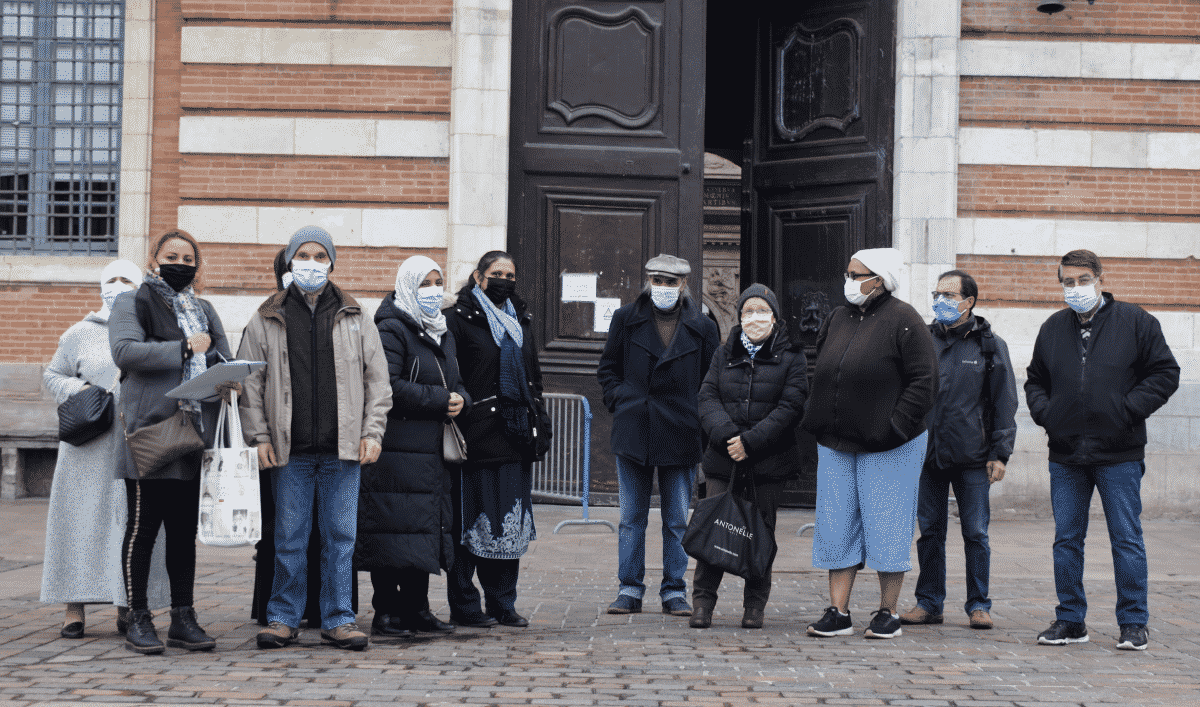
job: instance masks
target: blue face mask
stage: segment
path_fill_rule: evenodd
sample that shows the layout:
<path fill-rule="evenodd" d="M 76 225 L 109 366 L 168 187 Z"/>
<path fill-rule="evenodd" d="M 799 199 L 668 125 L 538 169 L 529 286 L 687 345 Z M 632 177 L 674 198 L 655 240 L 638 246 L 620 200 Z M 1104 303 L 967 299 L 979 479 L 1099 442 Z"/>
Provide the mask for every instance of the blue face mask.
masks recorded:
<path fill-rule="evenodd" d="M 944 297 L 940 297 L 933 303 L 933 310 L 936 321 L 943 324 L 952 324 L 960 319 L 962 314 L 958 309 L 958 303 Z"/>

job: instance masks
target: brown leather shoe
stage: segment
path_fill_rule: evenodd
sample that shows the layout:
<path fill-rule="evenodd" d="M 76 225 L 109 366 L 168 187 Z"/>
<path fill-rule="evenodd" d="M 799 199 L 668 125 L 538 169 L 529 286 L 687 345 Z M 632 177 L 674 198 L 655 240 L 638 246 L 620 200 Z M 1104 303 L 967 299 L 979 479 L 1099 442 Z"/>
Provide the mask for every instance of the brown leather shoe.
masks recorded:
<path fill-rule="evenodd" d="M 980 608 L 971 612 L 970 617 L 970 627 L 974 629 L 987 630 L 993 628 L 994 624 L 989 612 Z"/>
<path fill-rule="evenodd" d="M 909 625 L 938 624 L 943 624 L 944 618 L 942 614 L 934 614 L 919 605 L 905 613 L 899 615 L 900 624 Z"/>

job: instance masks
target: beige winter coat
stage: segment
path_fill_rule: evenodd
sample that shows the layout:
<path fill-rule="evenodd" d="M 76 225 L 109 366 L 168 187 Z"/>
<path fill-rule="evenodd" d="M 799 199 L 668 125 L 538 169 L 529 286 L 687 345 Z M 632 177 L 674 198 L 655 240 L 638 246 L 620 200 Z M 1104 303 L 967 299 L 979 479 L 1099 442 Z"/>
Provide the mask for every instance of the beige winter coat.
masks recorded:
<path fill-rule="evenodd" d="M 358 461 L 361 438 L 369 438 L 381 444 L 386 422 L 386 415 L 392 404 L 392 392 L 387 365 L 377 328 L 353 297 L 329 282 L 341 299 L 342 306 L 335 316 L 332 334 L 337 393 L 338 459 Z M 288 360 L 286 326 L 283 310 L 284 290 L 267 299 L 252 317 L 241 340 L 237 357 L 246 360 L 266 361 L 268 366 L 243 380 L 244 392 L 239 402 L 244 436 L 248 445 L 271 442 L 281 467 L 289 460 L 292 405 L 290 365 Z"/>

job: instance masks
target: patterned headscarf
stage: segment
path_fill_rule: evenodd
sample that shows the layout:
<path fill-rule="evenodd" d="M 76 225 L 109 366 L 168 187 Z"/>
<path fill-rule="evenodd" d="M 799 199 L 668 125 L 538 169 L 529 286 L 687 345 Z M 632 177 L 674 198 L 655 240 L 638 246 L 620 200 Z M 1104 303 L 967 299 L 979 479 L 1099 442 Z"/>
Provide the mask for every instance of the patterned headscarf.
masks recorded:
<path fill-rule="evenodd" d="M 433 270 L 442 275 L 442 270 L 436 262 L 425 256 L 417 255 L 406 259 L 400 266 L 396 274 L 394 303 L 397 308 L 407 313 L 422 326 L 422 328 L 439 342 L 447 330 L 445 315 L 440 311 L 433 315 L 427 314 L 420 306 L 417 299 L 417 290 L 427 274 Z"/>
<path fill-rule="evenodd" d="M 196 296 L 192 284 L 177 293 L 155 272 L 146 272 L 143 282 L 171 304 L 179 325 L 186 338 L 198 333 L 207 333 L 209 329 L 207 317 Z M 184 364 L 183 381 L 189 381 L 204 373 L 207 369 L 206 355 L 197 353 L 189 358 Z M 185 400 L 180 403 L 185 410 L 197 413 L 200 409 L 200 402 Z"/>

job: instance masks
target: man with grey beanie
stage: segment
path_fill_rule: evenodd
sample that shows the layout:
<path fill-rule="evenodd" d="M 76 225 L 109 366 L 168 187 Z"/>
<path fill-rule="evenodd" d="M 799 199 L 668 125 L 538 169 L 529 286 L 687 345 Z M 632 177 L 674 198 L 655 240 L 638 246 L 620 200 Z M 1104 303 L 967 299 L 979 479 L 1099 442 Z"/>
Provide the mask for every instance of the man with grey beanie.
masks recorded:
<path fill-rule="evenodd" d="M 663 613 L 689 617 L 692 611 L 685 598 L 688 557 L 682 547 L 695 470 L 702 453 L 697 395 L 720 341 L 717 327 L 688 295 L 687 277 L 692 270 L 687 260 L 663 253 L 646 262 L 647 285 L 637 299 L 615 311 L 597 373 L 607 409 L 613 414 L 612 443 L 618 473 L 621 511 L 618 566 L 619 594 L 607 611 L 613 614 L 640 613 L 645 586 L 645 539 L 654 474 L 657 468 L 661 502 L 664 575 L 659 589 Z"/>
<path fill-rule="evenodd" d="M 267 367 L 245 378 L 241 414 L 246 442 L 257 446 L 260 468 L 270 471 L 276 506 L 274 578 L 266 614 L 269 625 L 256 635 L 259 648 L 281 648 L 297 638 L 300 619 L 305 610 L 307 587 L 307 546 L 314 518 L 314 497 L 322 547 L 320 607 L 322 640 L 340 648 L 361 650 L 367 647 L 369 637 L 357 627 L 351 605 L 360 466 L 377 460 L 393 393 L 378 330 L 356 300 L 328 279 L 337 257 L 331 234 L 317 226 L 304 226 L 292 236 L 284 253 L 293 282 L 267 299 L 251 317 L 238 352 L 240 359 L 267 361 Z"/>

